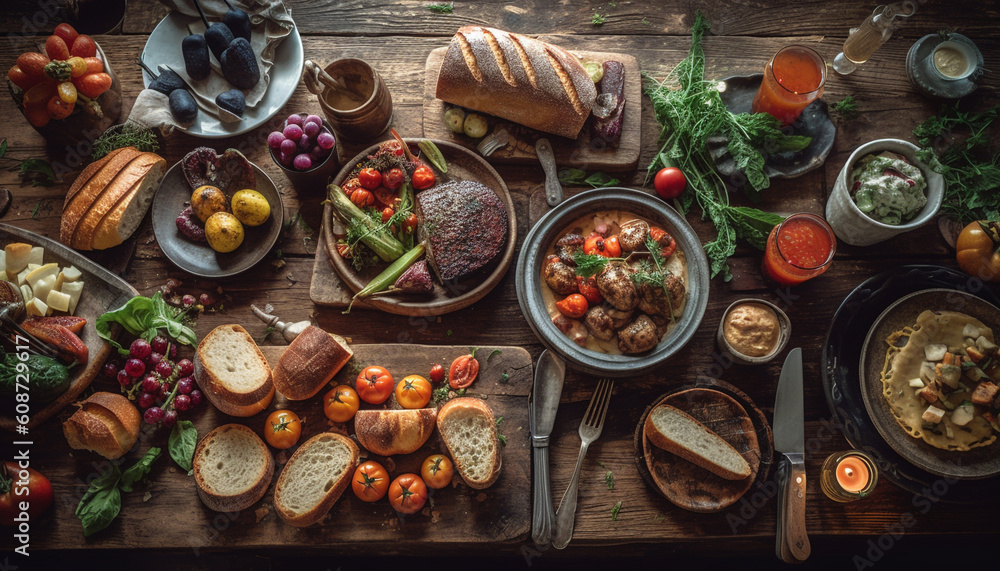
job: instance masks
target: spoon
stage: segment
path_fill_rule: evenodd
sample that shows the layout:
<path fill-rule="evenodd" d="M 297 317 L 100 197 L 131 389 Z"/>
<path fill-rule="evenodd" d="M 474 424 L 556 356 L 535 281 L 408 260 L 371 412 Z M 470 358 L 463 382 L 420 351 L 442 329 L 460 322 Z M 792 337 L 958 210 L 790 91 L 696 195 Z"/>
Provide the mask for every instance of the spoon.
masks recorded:
<path fill-rule="evenodd" d="M 305 72 L 305 80 L 307 88 L 310 92 L 316 95 L 322 95 L 326 88 L 342 93 L 351 100 L 359 104 L 364 103 L 366 99 L 360 94 L 345 85 L 341 79 L 335 78 L 313 61 L 309 60 L 304 62 Z"/>
<path fill-rule="evenodd" d="M 17 323 L 26 313 L 25 303 L 19 289 L 11 282 L 4 280 L 0 280 L 0 327 L 6 327 L 12 329 L 29 342 L 28 351 L 58 360 L 58 354 L 44 342 L 23 330 Z"/>

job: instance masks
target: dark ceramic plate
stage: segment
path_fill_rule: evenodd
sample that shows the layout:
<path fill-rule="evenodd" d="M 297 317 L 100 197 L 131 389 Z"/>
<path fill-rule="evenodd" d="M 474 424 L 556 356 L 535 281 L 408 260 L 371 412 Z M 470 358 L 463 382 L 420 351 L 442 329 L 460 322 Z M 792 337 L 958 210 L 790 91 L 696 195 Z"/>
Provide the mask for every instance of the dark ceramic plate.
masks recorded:
<path fill-rule="evenodd" d="M 913 494 L 934 497 L 944 502 L 975 503 L 998 501 L 1000 497 L 994 493 L 1000 482 L 1000 476 L 976 480 L 944 480 L 938 476 L 916 466 L 890 446 L 880 434 L 866 408 L 859 373 L 862 352 L 867 335 L 883 311 L 906 295 L 928 289 L 940 288 L 968 292 L 994 305 L 1000 304 L 1000 299 L 994 291 L 976 279 L 952 269 L 930 265 L 907 265 L 886 271 L 864 281 L 847 296 L 835 313 L 822 350 L 822 378 L 827 399 L 834 422 L 840 427 L 851 446 L 869 453 L 877 463 L 881 476 Z"/>
<path fill-rule="evenodd" d="M 772 178 L 792 178 L 802 175 L 823 165 L 832 148 L 837 129 L 829 117 L 826 103 L 821 99 L 817 99 L 807 107 L 796 121 L 784 129 L 785 134 L 807 136 L 812 138 L 810 145 L 802 151 L 781 153 L 769 156 L 766 161 L 767 175 Z M 720 94 L 722 101 L 732 113 L 750 113 L 752 101 L 763 79 L 763 73 L 746 76 L 735 76 L 721 80 L 727 86 Z M 716 138 L 709 144 L 718 172 L 727 177 L 742 176 L 726 147 L 724 138 Z"/>
<path fill-rule="evenodd" d="M 265 172 L 255 165 L 256 188 L 269 202 L 272 214 L 263 225 L 255 227 L 244 226 L 244 241 L 235 251 L 227 253 L 218 253 L 211 249 L 207 243 L 196 243 L 185 237 L 177 228 L 175 221 L 177 216 L 190 200 L 192 191 L 183 174 L 182 165 L 179 161 L 165 175 L 154 197 L 151 210 L 154 235 L 165 256 L 179 268 L 197 276 L 209 278 L 220 278 L 236 275 L 249 269 L 267 255 L 280 235 L 284 212 L 281 198 L 274 184 Z"/>
<path fill-rule="evenodd" d="M 907 53 L 905 66 L 908 79 L 915 89 L 928 96 L 943 99 L 957 99 L 970 94 L 977 88 L 977 81 L 983 72 L 984 60 L 982 54 L 971 40 L 962 34 L 952 32 L 947 34 L 947 38 L 938 33 L 926 35 L 916 41 Z M 933 53 L 934 49 L 947 39 L 972 46 L 977 54 L 977 70 L 969 77 L 959 80 L 943 80 L 924 69 L 920 64 Z"/>

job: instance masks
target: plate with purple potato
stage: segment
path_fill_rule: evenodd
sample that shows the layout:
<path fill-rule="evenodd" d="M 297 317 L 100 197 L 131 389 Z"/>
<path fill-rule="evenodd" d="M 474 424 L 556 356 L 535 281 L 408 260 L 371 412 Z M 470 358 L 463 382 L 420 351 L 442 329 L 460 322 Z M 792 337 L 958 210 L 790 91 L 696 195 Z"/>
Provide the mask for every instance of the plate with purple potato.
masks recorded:
<path fill-rule="evenodd" d="M 198 147 L 171 167 L 161 182 L 152 202 L 153 233 L 162 251 L 170 261 L 183 270 L 200 277 L 217 278 L 239 274 L 259 262 L 271 249 L 280 235 L 284 209 L 276 187 L 266 173 L 233 148 L 220 153 L 209 147 Z"/>

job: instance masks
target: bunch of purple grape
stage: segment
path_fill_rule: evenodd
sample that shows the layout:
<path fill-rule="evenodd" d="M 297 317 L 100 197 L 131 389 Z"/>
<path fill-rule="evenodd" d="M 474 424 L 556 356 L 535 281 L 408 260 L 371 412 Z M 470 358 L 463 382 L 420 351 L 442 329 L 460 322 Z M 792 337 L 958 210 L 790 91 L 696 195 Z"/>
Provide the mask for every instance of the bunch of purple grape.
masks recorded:
<path fill-rule="evenodd" d="M 119 359 L 108 360 L 104 366 L 103 373 L 105 377 L 117 380 L 130 399 L 134 400 L 143 411 L 143 419 L 146 424 L 173 427 L 178 419 L 178 413 L 187 411 L 199 405 L 203 399 L 201 391 L 197 389 L 193 375 L 195 365 L 188 359 L 177 360 L 177 345 L 160 336 L 155 336 L 150 343 L 139 337 L 130 345 L 128 358 L 123 361 Z"/>
<path fill-rule="evenodd" d="M 291 114 L 284 123 L 282 131 L 275 131 L 269 134 L 267 141 L 272 153 L 283 166 L 300 171 L 308 170 L 325 161 L 335 145 L 335 138 L 323 125 L 322 119 L 318 115 Z"/>

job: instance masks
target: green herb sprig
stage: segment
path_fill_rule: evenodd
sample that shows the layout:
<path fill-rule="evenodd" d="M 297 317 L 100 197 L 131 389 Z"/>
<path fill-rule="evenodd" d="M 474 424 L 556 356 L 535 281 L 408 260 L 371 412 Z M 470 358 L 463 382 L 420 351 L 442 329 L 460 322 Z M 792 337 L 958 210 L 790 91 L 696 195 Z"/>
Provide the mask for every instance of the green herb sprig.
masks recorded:
<path fill-rule="evenodd" d="M 843 99 L 832 104 L 829 108 L 831 112 L 838 114 L 847 119 L 852 119 L 857 116 L 859 109 L 858 105 L 852 96 L 848 96 Z"/>
<path fill-rule="evenodd" d="M 6 138 L 0 141 L 0 159 L 17 162 L 17 166 L 12 166 L 10 170 L 19 169 L 19 173 L 23 181 L 33 186 L 49 186 L 55 184 L 55 175 L 51 165 L 48 161 L 34 158 L 16 159 L 5 156 L 8 149 L 8 144 Z"/>
<path fill-rule="evenodd" d="M 611 261 L 624 261 L 626 258 L 611 258 L 590 254 L 586 254 L 579 250 L 574 253 L 575 271 L 576 275 L 586 278 L 595 275 L 603 270 L 606 264 Z"/>
<path fill-rule="evenodd" d="M 453 13 L 454 7 L 454 3 L 442 4 L 431 4 L 426 7 L 433 12 L 442 14 L 449 13 Z"/>
<path fill-rule="evenodd" d="M 607 17 L 597 12 L 595 12 L 592 17 L 591 21 L 591 25 L 596 27 L 601 26 L 605 23 Z"/>

